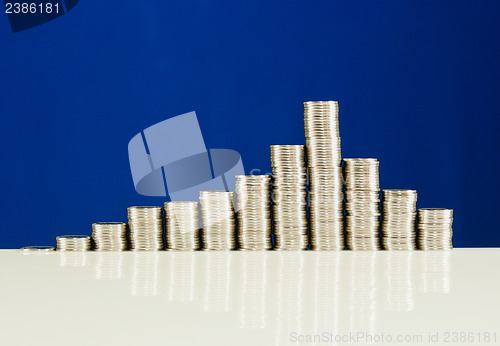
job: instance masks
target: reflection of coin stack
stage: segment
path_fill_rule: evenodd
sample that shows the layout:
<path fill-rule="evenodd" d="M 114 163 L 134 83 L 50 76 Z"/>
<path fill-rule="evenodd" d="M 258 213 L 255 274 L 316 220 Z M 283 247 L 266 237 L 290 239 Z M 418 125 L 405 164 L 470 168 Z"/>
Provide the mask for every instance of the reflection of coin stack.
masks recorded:
<path fill-rule="evenodd" d="M 395 251 L 389 253 L 386 259 L 387 269 L 387 282 L 388 286 L 387 291 L 387 308 L 391 311 L 412 311 L 414 306 L 414 297 L 413 288 L 414 284 L 412 278 L 412 252 L 405 252 Z"/>
<path fill-rule="evenodd" d="M 340 297 L 340 279 L 342 267 L 341 264 L 342 254 L 338 252 L 317 252 L 315 257 L 314 274 L 314 316 L 313 321 L 315 334 L 320 334 L 325 331 L 337 334 L 339 333 L 340 311 L 339 313 Z M 320 341 L 318 344 L 322 344 Z"/>
<path fill-rule="evenodd" d="M 132 272 L 131 295 L 134 296 L 159 296 L 159 255 L 155 252 L 138 252 L 133 254 L 133 268 Z"/>
<path fill-rule="evenodd" d="M 199 233 L 200 229 L 199 212 L 199 202 L 181 201 L 164 202 L 165 215 L 166 237 L 167 249 L 172 250 L 194 251 L 199 249 Z"/>
<path fill-rule="evenodd" d="M 130 246 L 131 250 L 137 250 L 150 251 L 161 250 L 164 248 L 163 233 L 163 223 L 162 208 L 154 206 L 135 206 L 128 208 L 128 216 L 130 232 Z"/>
<path fill-rule="evenodd" d="M 292 331 L 298 334 L 304 333 L 304 293 L 304 256 L 303 252 L 293 253 L 284 252 L 279 254 L 280 256 L 279 268 L 277 305 L 277 312 L 276 345 L 290 345 L 290 334 Z"/>
<path fill-rule="evenodd" d="M 84 267 L 89 265 L 90 263 L 87 252 L 77 251 L 78 252 L 70 251 L 61 251 L 63 252 L 59 252 L 59 265 L 63 267 Z"/>
<path fill-rule="evenodd" d="M 210 191 L 199 191 L 203 225 L 202 232 L 202 236 L 203 250 L 214 250 L 219 251 L 230 250 L 234 250 L 236 245 L 235 222 L 233 199 L 233 192 L 228 192 L 220 190 L 214 190 Z"/>
<path fill-rule="evenodd" d="M 127 225 L 122 222 L 101 222 L 92 224 L 92 237 L 94 241 L 96 251 L 123 251 L 127 249 Z"/>
<path fill-rule="evenodd" d="M 57 247 L 57 251 L 91 251 L 91 238 L 86 235 L 64 235 L 56 237 Z"/>
<path fill-rule="evenodd" d="M 267 262 L 267 253 L 245 253 L 243 259 L 243 268 L 242 273 L 243 277 L 241 302 L 240 311 L 240 327 L 244 328 L 258 329 L 266 327 L 266 296 Z"/>
<path fill-rule="evenodd" d="M 431 251 L 427 252 L 422 252 L 423 256 L 423 262 L 421 288 L 424 293 L 438 293 L 442 294 L 449 293 L 451 289 L 451 260 L 450 256 L 451 252 L 447 251 Z"/>
<path fill-rule="evenodd" d="M 318 101 L 316 102 L 304 102 L 304 121 L 307 151 L 307 161 L 309 177 L 309 220 L 311 236 L 311 245 L 313 250 L 340 250 L 344 248 L 343 222 L 343 186 L 341 162 L 341 155 L 338 116 L 338 103 L 333 101 Z"/>
<path fill-rule="evenodd" d="M 376 263 L 377 253 L 373 252 L 354 252 L 352 257 L 351 282 L 351 300 L 350 304 L 351 312 L 351 318 L 350 320 L 351 326 L 350 330 L 358 330 L 365 331 L 372 334 L 375 332 L 377 304 L 376 293 L 377 288 L 376 283 Z"/>
<path fill-rule="evenodd" d="M 271 238 L 270 194 L 269 184 L 270 180 L 270 175 L 237 175 L 236 180 L 237 209 L 239 250 L 267 250 L 272 247 Z"/>
<path fill-rule="evenodd" d="M 382 242 L 385 250 L 414 250 L 416 246 L 416 234 L 415 227 L 416 211 L 417 193 L 415 190 L 393 189 L 382 190 L 383 199 L 382 202 Z"/>
<path fill-rule="evenodd" d="M 204 286 L 203 303 L 203 310 L 206 312 L 226 312 L 230 310 L 231 275 L 231 257 L 229 253 L 221 252 L 215 252 L 217 253 L 206 254 L 205 262 L 206 268 L 205 278 L 206 282 Z"/>
<path fill-rule="evenodd" d="M 357 158 L 355 159 L 344 159 L 345 165 L 344 169 L 346 186 L 346 201 L 345 205 L 346 213 L 346 235 L 348 248 L 351 250 L 379 250 L 379 219 L 380 215 L 379 204 L 379 163 L 377 159 Z"/>
<path fill-rule="evenodd" d="M 122 271 L 123 257 L 122 253 L 110 252 L 101 252 L 97 254 L 97 260 L 95 270 L 96 270 L 95 275 L 97 280 L 118 280 L 122 279 Z"/>
<path fill-rule="evenodd" d="M 304 145 L 273 145 L 270 147 L 271 155 L 271 162 L 273 174 L 272 179 L 273 222 L 275 238 L 275 248 L 278 250 L 302 250 L 308 248 L 307 229 L 307 208 L 306 175 Z"/>
<path fill-rule="evenodd" d="M 452 209 L 437 208 L 422 208 L 418 210 L 418 242 L 420 250 L 450 250 L 453 248 L 452 241 L 452 233 L 453 211 Z"/>
<path fill-rule="evenodd" d="M 194 253 L 190 252 L 174 252 L 171 254 L 168 272 L 169 277 L 167 291 L 168 300 L 175 302 L 189 302 L 194 300 L 195 276 L 195 260 Z"/>

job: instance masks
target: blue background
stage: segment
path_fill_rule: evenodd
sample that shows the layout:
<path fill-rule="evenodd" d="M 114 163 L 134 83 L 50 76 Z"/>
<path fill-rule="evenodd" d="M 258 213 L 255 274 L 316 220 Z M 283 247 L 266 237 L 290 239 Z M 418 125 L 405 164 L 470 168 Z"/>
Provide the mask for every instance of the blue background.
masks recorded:
<path fill-rule="evenodd" d="M 455 209 L 454 246 L 500 246 L 498 226 L 500 117 L 500 1 L 210 1 L 206 0 L 160 1 L 81 1 L 72 11 L 48 23 L 15 34 L 11 32 L 6 15 L 0 12 L 0 90 L 1 216 L 0 248 L 55 244 L 55 235 L 90 233 L 92 221 L 126 220 L 126 206 L 140 204 L 161 204 L 164 199 L 139 196 L 134 190 L 128 162 L 127 143 L 139 131 L 168 117 L 195 110 L 208 148 L 231 148 L 241 153 L 246 171 L 257 169 L 269 173 L 269 144 L 303 144 L 302 102 L 308 100 L 339 100 L 343 157 L 379 157 L 381 188 L 417 188 L 419 195 L 418 207 L 446 207 Z"/>

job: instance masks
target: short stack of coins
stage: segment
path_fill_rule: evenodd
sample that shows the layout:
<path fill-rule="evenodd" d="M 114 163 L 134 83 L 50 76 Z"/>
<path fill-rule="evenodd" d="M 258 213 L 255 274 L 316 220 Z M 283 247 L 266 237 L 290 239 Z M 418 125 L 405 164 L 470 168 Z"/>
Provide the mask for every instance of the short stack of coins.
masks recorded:
<path fill-rule="evenodd" d="M 234 250 L 236 246 L 236 239 L 235 220 L 233 200 L 234 196 L 233 192 L 222 191 L 218 190 L 213 190 L 209 191 L 200 191 L 200 199 L 202 218 L 202 249 L 206 250 L 221 251 Z"/>
<path fill-rule="evenodd" d="M 275 238 L 275 250 L 303 250 L 308 247 L 307 202 L 307 192 L 306 187 L 307 179 L 305 163 L 305 149 L 303 145 L 271 145 L 270 150 L 271 154 L 272 178 L 273 225 Z"/>
<path fill-rule="evenodd" d="M 128 208 L 128 212 L 130 245 L 130 249 L 134 251 L 155 251 L 164 249 L 163 226 L 163 217 L 162 208 L 155 206 L 134 206 Z"/>
<path fill-rule="evenodd" d="M 64 235 L 56 237 L 57 247 L 57 251 L 90 251 L 92 247 L 91 241 L 91 237 L 86 235 Z"/>
<path fill-rule="evenodd" d="M 350 250 L 380 250 L 379 230 L 380 220 L 380 211 L 379 204 L 380 200 L 379 191 L 379 163 L 377 159 L 371 158 L 353 158 L 349 159 L 344 159 L 345 190 L 346 230 L 346 235 L 347 245 Z"/>
<path fill-rule="evenodd" d="M 341 139 L 339 134 L 338 105 L 337 101 L 313 101 L 304 103 L 304 124 L 306 140 L 309 183 L 309 221 L 311 245 L 311 250 L 342 250 L 344 246 L 343 193 L 343 185 L 341 161 Z"/>
<path fill-rule="evenodd" d="M 385 250 L 415 250 L 416 246 L 416 232 L 415 228 L 416 214 L 417 191 L 404 189 L 384 189 L 382 192 L 382 245 Z"/>
<path fill-rule="evenodd" d="M 437 208 L 422 208 L 418 210 L 418 222 L 417 226 L 418 232 L 418 245 L 420 250 L 450 250 L 453 248 L 452 239 L 453 209 Z"/>
<path fill-rule="evenodd" d="M 200 247 L 199 235 L 200 231 L 199 206 L 199 202 L 189 201 L 172 201 L 164 203 L 166 232 L 167 250 L 190 251 L 198 250 Z"/>
<path fill-rule="evenodd" d="M 272 248 L 271 235 L 270 194 L 270 175 L 236 175 L 236 182 L 237 211 L 238 229 L 238 250 L 268 250 Z"/>
<path fill-rule="evenodd" d="M 122 251 L 126 250 L 128 246 L 127 241 L 127 225 L 122 222 L 100 222 L 92 224 L 92 237 L 94 241 L 94 249 L 97 251 Z"/>

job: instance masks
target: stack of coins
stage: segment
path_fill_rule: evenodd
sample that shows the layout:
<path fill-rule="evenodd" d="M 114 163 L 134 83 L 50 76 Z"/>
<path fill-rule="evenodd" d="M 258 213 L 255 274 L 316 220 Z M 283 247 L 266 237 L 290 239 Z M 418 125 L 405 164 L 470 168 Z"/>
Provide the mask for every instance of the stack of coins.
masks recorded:
<path fill-rule="evenodd" d="M 173 201 L 164 203 L 165 214 L 166 234 L 167 250 L 191 251 L 198 250 L 200 246 L 199 237 L 200 230 L 199 209 L 199 202 L 185 201 Z"/>
<path fill-rule="evenodd" d="M 122 222 L 100 222 L 92 224 L 92 237 L 94 241 L 95 251 L 123 251 L 127 249 L 127 225 Z"/>
<path fill-rule="evenodd" d="M 213 250 L 217 251 L 234 250 L 236 246 L 235 221 L 233 200 L 234 194 L 230 192 L 218 190 L 213 190 L 209 191 L 200 191 L 200 200 L 203 226 L 202 231 L 202 236 L 203 250 Z"/>
<path fill-rule="evenodd" d="M 416 232 L 415 227 L 417 194 L 416 190 L 396 189 L 387 189 L 382 191 L 382 213 L 382 242 L 384 250 L 415 250 L 416 246 Z"/>
<path fill-rule="evenodd" d="M 418 210 L 418 244 L 420 250 L 449 250 L 453 248 L 452 241 L 452 233 L 453 211 L 452 209 L 438 208 L 422 208 Z"/>
<path fill-rule="evenodd" d="M 273 222 L 275 239 L 275 250 L 303 250 L 308 247 L 307 228 L 307 195 L 306 186 L 307 180 L 305 162 L 305 151 L 303 145 L 273 145 L 270 147 L 271 155 L 271 162 L 273 174 L 272 179 Z"/>
<path fill-rule="evenodd" d="M 345 194 L 346 196 L 345 208 L 346 212 L 346 233 L 347 245 L 350 250 L 377 250 L 380 248 L 379 233 L 380 216 L 379 203 L 379 163 L 377 159 L 369 158 L 358 158 L 354 159 L 344 159 L 345 164 L 344 169 L 346 188 Z"/>
<path fill-rule="evenodd" d="M 134 206 L 128 208 L 128 214 L 130 237 L 130 249 L 136 251 L 155 251 L 164 249 L 163 228 L 163 221 L 162 208 L 155 206 Z"/>
<path fill-rule="evenodd" d="M 57 247 L 57 251 L 91 251 L 91 237 L 86 235 L 64 235 L 56 237 Z"/>
<path fill-rule="evenodd" d="M 334 101 L 318 101 L 314 102 L 304 102 L 304 123 L 307 152 L 307 162 L 309 177 L 309 218 L 311 245 L 312 250 L 340 250 L 344 249 L 343 208 L 343 184 L 341 162 L 341 153 L 338 117 L 338 103 Z"/>
<path fill-rule="evenodd" d="M 236 175 L 236 182 L 237 208 L 238 230 L 239 250 L 267 250 L 272 247 L 271 236 L 270 194 L 270 175 Z"/>

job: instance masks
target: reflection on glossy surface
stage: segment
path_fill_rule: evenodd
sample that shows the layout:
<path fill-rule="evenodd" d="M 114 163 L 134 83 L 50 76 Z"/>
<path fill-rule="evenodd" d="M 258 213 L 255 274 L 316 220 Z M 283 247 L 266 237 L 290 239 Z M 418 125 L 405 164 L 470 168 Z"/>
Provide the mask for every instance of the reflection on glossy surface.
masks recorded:
<path fill-rule="evenodd" d="M 500 261 L 500 249 L 456 249 L 452 251 L 378 252 L 152 252 L 57 252 L 28 255 L 19 251 L 0 251 L 1 299 L 4 313 L 0 317 L 4 344 L 15 345 L 64 345 L 63 341 L 71 340 L 71 345 L 163 345 L 168 338 L 168 344 L 217 345 L 310 345 L 337 344 L 320 337 L 362 332 L 375 335 L 420 334 L 425 338 L 419 344 L 436 344 L 427 340 L 429 332 L 468 331 L 500 332 L 496 322 L 500 316 L 499 282 L 497 265 Z M 23 332 L 29 324 L 31 333 Z M 356 344 L 370 344 L 365 340 Z"/>
<path fill-rule="evenodd" d="M 84 267 L 89 265 L 89 256 L 88 252 L 72 251 L 58 251 L 59 265 L 63 267 Z"/>
<path fill-rule="evenodd" d="M 350 282 L 351 293 L 350 298 L 350 326 L 349 330 L 361 330 L 370 333 L 374 333 L 375 329 L 378 302 L 377 297 L 376 264 L 377 258 L 377 252 L 373 251 L 354 251 L 351 253 L 351 261 L 349 273 L 351 277 Z"/>
<path fill-rule="evenodd" d="M 267 322 L 267 305 L 266 287 L 267 283 L 267 252 L 263 251 L 252 251 L 242 253 L 242 282 L 240 310 L 240 328 L 260 329 L 265 327 Z"/>
<path fill-rule="evenodd" d="M 278 295 L 277 300 L 276 345 L 284 345 L 288 344 L 290 332 L 303 333 L 303 320 L 304 316 L 303 309 L 303 300 L 306 298 L 303 291 L 304 279 L 304 251 L 283 251 L 279 253 L 277 264 L 279 265 Z"/>
<path fill-rule="evenodd" d="M 154 251 L 150 252 L 148 251 L 139 251 L 135 252 L 132 252 L 133 260 L 131 291 L 131 296 L 159 296 L 159 260 L 160 254 Z"/>
<path fill-rule="evenodd" d="M 122 279 L 123 275 L 123 254 L 118 252 L 103 252 L 105 251 L 96 253 L 97 260 L 95 267 L 95 278 L 98 280 L 118 280 Z"/>
<path fill-rule="evenodd" d="M 414 307 L 413 276 L 412 265 L 413 251 L 406 252 L 400 251 L 389 251 L 385 261 L 387 273 L 386 305 L 388 310 L 393 311 L 412 311 Z"/>
<path fill-rule="evenodd" d="M 172 251 L 169 257 L 169 264 L 167 268 L 168 281 L 167 290 L 167 296 L 169 301 L 176 302 L 192 302 L 194 299 L 194 292 L 196 279 L 195 274 L 195 257 L 193 252 L 176 252 Z"/>
<path fill-rule="evenodd" d="M 202 252 L 204 265 L 205 265 L 205 281 L 202 287 L 203 293 L 203 310 L 207 312 L 228 312 L 230 309 L 231 277 L 231 263 L 232 257 L 230 252 L 220 251 L 214 252 Z"/>
<path fill-rule="evenodd" d="M 429 251 L 431 252 L 426 252 L 426 256 L 424 256 L 422 264 L 423 265 L 422 274 L 422 290 L 426 293 L 449 293 L 451 289 L 450 284 L 451 258 L 451 252 L 447 251 L 439 252 Z"/>

